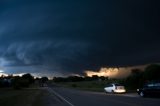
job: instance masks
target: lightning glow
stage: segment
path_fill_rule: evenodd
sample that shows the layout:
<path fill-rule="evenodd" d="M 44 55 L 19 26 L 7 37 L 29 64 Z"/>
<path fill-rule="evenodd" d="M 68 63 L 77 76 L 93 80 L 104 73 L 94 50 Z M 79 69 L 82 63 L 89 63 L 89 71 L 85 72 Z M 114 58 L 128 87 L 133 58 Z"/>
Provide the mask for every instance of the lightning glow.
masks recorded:
<path fill-rule="evenodd" d="M 89 71 L 85 71 L 86 75 L 91 77 L 91 76 L 95 75 L 100 76 L 110 77 L 115 76 L 118 74 L 119 70 L 118 68 L 101 68 L 100 71 L 96 72 L 92 71 L 87 70 Z"/>
<path fill-rule="evenodd" d="M 141 66 L 127 67 L 113 68 L 102 68 L 98 71 L 87 70 L 83 73 L 87 74 L 85 75 L 91 77 L 94 75 L 101 76 L 103 76 L 111 78 L 124 78 L 130 75 L 131 74 L 131 70 L 134 69 L 138 69 L 142 70 L 148 65 L 141 65 Z"/>

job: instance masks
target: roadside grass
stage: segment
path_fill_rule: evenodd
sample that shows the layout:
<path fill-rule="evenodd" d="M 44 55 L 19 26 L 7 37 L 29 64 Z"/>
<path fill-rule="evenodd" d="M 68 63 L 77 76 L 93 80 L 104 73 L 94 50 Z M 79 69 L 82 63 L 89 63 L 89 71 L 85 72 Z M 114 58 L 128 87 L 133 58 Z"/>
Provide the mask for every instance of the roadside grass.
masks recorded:
<path fill-rule="evenodd" d="M 19 90 L 7 89 L 0 89 L 0 105 L 5 106 L 39 106 L 39 104 L 35 104 L 33 105 L 34 102 L 38 96 L 38 95 L 42 93 L 42 90 L 38 89 L 23 89 Z"/>
<path fill-rule="evenodd" d="M 106 86 L 106 81 L 82 81 L 80 82 L 60 82 L 55 84 L 57 84 L 64 87 L 74 88 L 84 90 L 92 91 L 103 92 L 104 90 L 105 84 Z"/>

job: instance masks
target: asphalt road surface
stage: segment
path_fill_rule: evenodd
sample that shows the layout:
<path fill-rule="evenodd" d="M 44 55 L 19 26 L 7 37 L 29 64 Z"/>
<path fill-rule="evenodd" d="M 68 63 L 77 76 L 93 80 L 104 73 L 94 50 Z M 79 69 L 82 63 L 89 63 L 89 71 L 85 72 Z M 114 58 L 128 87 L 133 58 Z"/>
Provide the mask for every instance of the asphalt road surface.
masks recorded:
<path fill-rule="evenodd" d="M 63 102 L 64 106 L 160 106 L 160 98 L 142 98 L 140 97 L 136 94 L 107 94 L 100 92 L 102 93 L 96 92 L 91 92 L 78 90 L 66 88 L 54 86 L 51 86 L 47 88 L 50 92 L 54 94 L 56 97 L 60 99 L 61 105 Z"/>

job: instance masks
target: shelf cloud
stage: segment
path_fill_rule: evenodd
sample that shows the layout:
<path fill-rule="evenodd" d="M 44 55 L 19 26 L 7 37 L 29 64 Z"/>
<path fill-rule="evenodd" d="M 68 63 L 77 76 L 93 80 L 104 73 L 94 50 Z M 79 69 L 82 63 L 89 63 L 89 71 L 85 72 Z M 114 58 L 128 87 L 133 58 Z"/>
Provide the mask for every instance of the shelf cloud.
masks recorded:
<path fill-rule="evenodd" d="M 26 72 L 35 73 L 39 73 L 60 75 L 73 74 L 71 73 L 80 74 L 87 70 L 97 70 L 103 67 L 109 66 L 110 67 L 130 66 L 144 64 L 159 62 L 160 58 L 160 52 L 159 45 L 160 33 L 159 29 L 160 21 L 159 5 L 155 1 L 145 2 L 145 0 L 137 0 L 131 1 L 125 0 L 121 1 L 117 0 L 79 0 L 80 1 L 68 0 L 61 1 L 55 0 L 22 0 L 0 0 L 0 67 L 7 73 L 22 73 Z"/>

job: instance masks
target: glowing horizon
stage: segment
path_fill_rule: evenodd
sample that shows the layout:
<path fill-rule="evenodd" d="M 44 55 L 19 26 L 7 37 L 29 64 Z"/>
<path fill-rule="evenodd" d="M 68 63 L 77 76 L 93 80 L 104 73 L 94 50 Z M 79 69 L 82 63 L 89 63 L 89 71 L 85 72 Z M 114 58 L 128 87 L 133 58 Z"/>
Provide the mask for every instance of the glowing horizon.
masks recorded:
<path fill-rule="evenodd" d="M 124 78 L 130 75 L 131 74 L 131 70 L 134 69 L 139 69 L 143 71 L 143 69 L 148 65 L 142 65 L 140 66 L 127 67 L 113 68 L 100 68 L 100 70 L 96 71 L 91 70 L 87 70 L 84 72 L 87 76 L 92 77 L 94 75 L 96 75 L 100 77 L 101 76 L 112 78 Z"/>
<path fill-rule="evenodd" d="M 119 70 L 118 68 L 101 68 L 98 72 L 92 71 L 89 70 L 85 71 L 85 74 L 90 77 L 93 77 L 91 76 L 96 75 L 100 77 L 100 76 L 111 77 L 117 75 Z"/>

